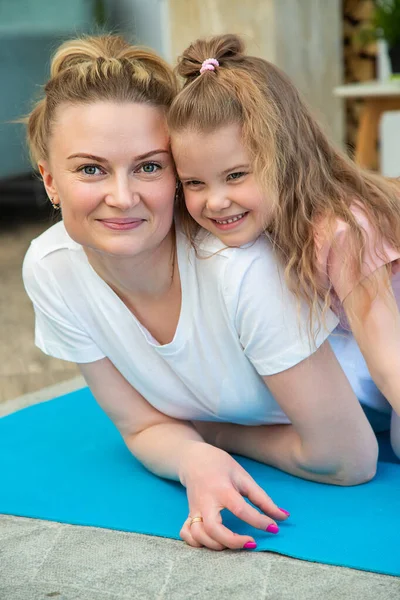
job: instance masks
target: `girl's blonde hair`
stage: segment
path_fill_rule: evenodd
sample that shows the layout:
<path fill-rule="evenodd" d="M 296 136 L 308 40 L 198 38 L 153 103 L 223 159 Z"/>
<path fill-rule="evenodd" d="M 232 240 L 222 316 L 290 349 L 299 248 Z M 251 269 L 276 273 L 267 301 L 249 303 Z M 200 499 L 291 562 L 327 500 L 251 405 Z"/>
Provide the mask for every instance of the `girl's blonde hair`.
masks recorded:
<path fill-rule="evenodd" d="M 169 65 L 151 50 L 131 45 L 120 36 L 111 35 L 91 36 L 74 39 L 63 43 L 56 52 L 51 63 L 50 79 L 44 87 L 44 96 L 35 106 L 27 118 L 27 139 L 32 159 L 35 165 L 39 160 L 48 158 L 48 145 L 57 109 L 62 104 L 67 103 L 71 104 L 92 103 L 98 101 L 131 102 L 148 104 L 152 106 L 168 109 L 177 91 L 177 83 L 175 75 Z"/>
<path fill-rule="evenodd" d="M 324 313 L 330 304 L 330 289 L 326 289 L 321 282 L 317 272 L 315 236 L 319 219 L 324 218 L 330 226 L 332 238 L 335 219 L 341 219 L 350 226 L 352 251 L 348 257 L 355 277 L 361 274 L 365 241 L 364 232 L 350 209 L 351 204 L 357 203 L 382 237 L 400 252 L 400 206 L 394 183 L 361 169 L 339 150 L 332 145 L 287 76 L 274 65 L 262 59 L 244 54 L 244 44 L 237 35 L 221 35 L 205 40 L 197 40 L 186 49 L 178 61 L 177 72 L 184 80 L 184 86 L 174 100 L 167 116 L 171 132 L 188 129 L 206 133 L 230 124 L 240 124 L 243 143 L 251 158 L 255 175 L 262 190 L 269 192 L 276 198 L 266 231 L 284 265 L 287 282 L 298 298 L 303 296 L 310 305 L 310 328 L 321 297 L 325 300 Z M 190 216 L 181 201 L 179 212 L 186 231 L 193 241 L 199 227 Z M 200 74 L 201 62 L 210 57 L 218 60 L 220 66 Z"/>

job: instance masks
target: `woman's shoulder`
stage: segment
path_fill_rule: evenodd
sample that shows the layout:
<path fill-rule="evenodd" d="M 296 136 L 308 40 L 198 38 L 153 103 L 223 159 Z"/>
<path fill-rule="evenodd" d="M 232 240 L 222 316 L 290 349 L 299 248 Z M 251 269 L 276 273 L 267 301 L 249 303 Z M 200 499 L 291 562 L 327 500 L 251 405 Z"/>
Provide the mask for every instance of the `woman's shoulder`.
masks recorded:
<path fill-rule="evenodd" d="M 33 254 L 38 261 L 44 258 L 48 255 L 59 250 L 66 249 L 73 249 L 80 248 L 80 245 L 73 241 L 68 234 L 62 221 L 61 221 L 49 227 L 49 228 L 36 238 L 32 240 L 27 254 Z"/>
<path fill-rule="evenodd" d="M 30 285 L 43 285 L 50 276 L 51 272 L 55 271 L 61 267 L 61 263 L 65 262 L 60 254 L 64 251 L 64 256 L 67 256 L 68 251 L 79 249 L 82 247 L 71 239 L 65 229 L 62 221 L 53 225 L 36 238 L 32 240 L 24 258 L 23 265 L 23 278 L 26 287 Z M 57 260 L 51 260 L 56 256 Z"/>

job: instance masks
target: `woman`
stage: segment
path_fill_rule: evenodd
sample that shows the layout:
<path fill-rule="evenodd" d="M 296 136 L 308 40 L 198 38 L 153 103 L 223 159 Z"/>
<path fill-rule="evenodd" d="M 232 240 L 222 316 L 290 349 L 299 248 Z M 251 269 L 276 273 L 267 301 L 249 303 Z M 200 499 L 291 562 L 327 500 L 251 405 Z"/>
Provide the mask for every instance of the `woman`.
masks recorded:
<path fill-rule="evenodd" d="M 187 544 L 215 549 L 256 547 L 252 536 L 238 536 L 223 526 L 219 512 L 225 507 L 253 526 L 277 534 L 276 520 L 288 518 L 226 451 L 236 451 L 311 480 L 346 485 L 362 483 L 375 475 L 377 442 L 325 338 L 338 320 L 328 313 L 327 330 L 315 332 L 316 344 L 312 349 L 303 326 L 307 319 L 281 281 L 283 276 L 265 239 L 246 250 L 226 249 L 214 238 L 203 241 L 202 256 L 198 258 L 179 228 L 172 227 L 176 177 L 170 151 L 165 114 L 177 90 L 170 68 L 154 54 L 128 45 L 119 37 L 109 36 L 66 42 L 56 52 L 43 99 L 37 104 L 28 119 L 28 142 L 52 204 L 62 210 L 63 219 L 33 242 L 24 261 L 24 283 L 36 310 L 36 345 L 52 356 L 77 362 L 97 401 L 114 421 L 131 452 L 150 470 L 160 476 L 179 480 L 186 486 L 190 513 L 180 533 Z M 268 284 L 259 288 L 262 273 L 268 275 Z M 244 501 L 245 495 L 262 513 Z"/>

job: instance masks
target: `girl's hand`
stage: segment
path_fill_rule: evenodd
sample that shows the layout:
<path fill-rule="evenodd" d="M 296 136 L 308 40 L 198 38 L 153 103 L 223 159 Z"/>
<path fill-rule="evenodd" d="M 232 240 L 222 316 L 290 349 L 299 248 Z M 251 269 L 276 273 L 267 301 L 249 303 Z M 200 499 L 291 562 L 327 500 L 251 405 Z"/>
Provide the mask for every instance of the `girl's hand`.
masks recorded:
<path fill-rule="evenodd" d="M 225 507 L 240 519 L 259 529 L 275 534 L 280 530 L 273 519 L 285 520 L 289 513 L 278 508 L 264 491 L 252 478 L 228 453 L 203 442 L 191 442 L 181 463 L 180 478 L 187 491 L 189 506 L 189 517 L 185 522 L 180 533 L 183 540 L 193 547 L 207 547 L 214 550 L 249 548 L 256 548 L 255 540 L 250 536 L 235 534 L 223 525 L 220 513 Z M 262 511 L 261 513 L 247 503 L 244 496 Z M 202 517 L 203 521 L 190 524 L 193 517 Z"/>

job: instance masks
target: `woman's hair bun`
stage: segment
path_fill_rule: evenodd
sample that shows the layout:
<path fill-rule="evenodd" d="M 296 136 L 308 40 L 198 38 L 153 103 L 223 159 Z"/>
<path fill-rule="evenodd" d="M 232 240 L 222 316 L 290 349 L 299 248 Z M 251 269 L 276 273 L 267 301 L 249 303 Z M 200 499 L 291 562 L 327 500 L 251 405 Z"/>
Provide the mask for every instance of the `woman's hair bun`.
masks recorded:
<path fill-rule="evenodd" d="M 102 36 L 89 36 L 67 41 L 60 46 L 53 58 L 51 65 L 51 79 L 57 76 L 62 72 L 82 63 L 94 62 L 100 59 L 106 60 L 122 58 L 130 46 L 123 38 L 117 35 L 104 35 Z"/>
<path fill-rule="evenodd" d="M 208 58 L 213 58 L 217 59 L 221 67 L 230 63 L 240 61 L 243 56 L 245 48 L 245 44 L 239 36 L 232 34 L 226 34 L 204 39 L 199 39 L 192 43 L 183 53 L 179 58 L 176 71 L 180 76 L 187 80 L 193 79 L 199 75 L 201 66 L 204 60 Z"/>

